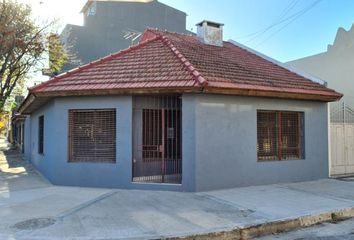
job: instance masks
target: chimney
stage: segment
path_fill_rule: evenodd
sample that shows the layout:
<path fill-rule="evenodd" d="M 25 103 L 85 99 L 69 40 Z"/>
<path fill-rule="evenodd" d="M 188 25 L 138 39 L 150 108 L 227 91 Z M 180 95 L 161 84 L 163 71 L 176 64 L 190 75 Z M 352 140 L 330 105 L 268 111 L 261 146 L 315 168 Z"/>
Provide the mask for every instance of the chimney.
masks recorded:
<path fill-rule="evenodd" d="M 200 41 L 205 44 L 222 47 L 223 45 L 223 26 L 224 24 L 217 23 L 205 20 L 201 22 L 197 24 L 196 23 L 197 29 L 197 35 Z"/>

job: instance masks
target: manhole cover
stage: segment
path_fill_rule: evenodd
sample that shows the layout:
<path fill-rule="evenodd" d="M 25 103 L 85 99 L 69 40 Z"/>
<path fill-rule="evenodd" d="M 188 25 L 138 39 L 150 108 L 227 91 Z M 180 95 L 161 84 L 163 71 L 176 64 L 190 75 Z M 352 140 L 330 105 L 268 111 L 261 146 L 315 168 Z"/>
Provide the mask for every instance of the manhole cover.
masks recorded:
<path fill-rule="evenodd" d="M 55 223 L 55 219 L 49 218 L 34 218 L 36 219 L 31 219 L 16 223 L 13 227 L 14 228 L 21 230 L 33 230 L 47 227 L 54 224 Z"/>

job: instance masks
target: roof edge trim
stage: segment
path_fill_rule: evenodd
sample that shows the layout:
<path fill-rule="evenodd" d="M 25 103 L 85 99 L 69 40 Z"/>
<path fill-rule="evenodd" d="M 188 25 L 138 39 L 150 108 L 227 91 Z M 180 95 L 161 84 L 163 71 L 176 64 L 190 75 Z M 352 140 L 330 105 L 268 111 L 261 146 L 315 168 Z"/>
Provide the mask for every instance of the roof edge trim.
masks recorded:
<path fill-rule="evenodd" d="M 36 96 L 34 94 L 30 93 L 29 93 L 27 97 L 25 99 L 21 104 L 18 109 L 18 112 L 21 114 L 25 113 L 24 112 L 28 107 L 29 106 L 36 100 Z"/>

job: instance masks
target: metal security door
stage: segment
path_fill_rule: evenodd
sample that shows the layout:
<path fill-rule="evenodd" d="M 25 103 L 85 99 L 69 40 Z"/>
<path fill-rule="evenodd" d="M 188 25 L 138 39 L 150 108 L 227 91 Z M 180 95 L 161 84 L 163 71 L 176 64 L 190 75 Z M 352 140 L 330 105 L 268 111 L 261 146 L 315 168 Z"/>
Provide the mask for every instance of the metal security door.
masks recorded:
<path fill-rule="evenodd" d="M 179 96 L 156 96 L 152 97 L 137 97 L 134 99 L 133 130 L 133 182 L 139 182 L 168 183 L 180 183 L 182 174 L 181 169 L 181 102 Z"/>

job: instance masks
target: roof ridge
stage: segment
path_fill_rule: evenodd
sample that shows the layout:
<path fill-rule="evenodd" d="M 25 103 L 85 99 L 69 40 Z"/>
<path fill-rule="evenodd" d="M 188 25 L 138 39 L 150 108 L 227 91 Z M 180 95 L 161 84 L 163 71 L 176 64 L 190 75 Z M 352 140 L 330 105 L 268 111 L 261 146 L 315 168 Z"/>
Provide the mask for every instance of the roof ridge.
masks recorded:
<path fill-rule="evenodd" d="M 193 64 L 189 62 L 187 58 L 175 47 L 171 40 L 166 36 L 161 34 L 162 35 L 159 34 L 163 43 L 168 47 L 169 47 L 174 54 L 181 62 L 187 70 L 193 77 L 198 84 L 204 87 L 208 86 L 208 82 L 202 75 L 193 65 Z"/>
<path fill-rule="evenodd" d="M 51 83 L 56 82 L 65 77 L 72 75 L 72 74 L 80 72 L 85 69 L 105 62 L 114 58 L 128 53 L 132 51 L 133 50 L 138 49 L 153 41 L 154 41 L 160 37 L 157 36 L 152 38 L 134 45 L 126 49 L 124 49 L 115 53 L 108 55 L 93 61 L 78 67 L 70 70 L 59 75 L 47 81 L 29 88 L 30 92 L 39 90 Z"/>

